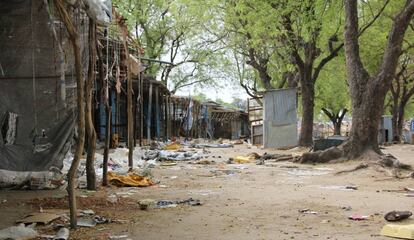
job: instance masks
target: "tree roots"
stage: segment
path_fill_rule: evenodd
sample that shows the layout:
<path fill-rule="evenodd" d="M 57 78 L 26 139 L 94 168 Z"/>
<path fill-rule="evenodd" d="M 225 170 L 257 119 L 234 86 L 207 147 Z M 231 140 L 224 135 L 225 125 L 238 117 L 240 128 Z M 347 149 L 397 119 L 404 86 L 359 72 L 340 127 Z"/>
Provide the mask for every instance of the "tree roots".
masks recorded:
<path fill-rule="evenodd" d="M 410 165 L 402 163 L 400 161 L 390 154 L 385 154 L 374 152 L 376 151 L 367 150 L 356 160 L 360 160 L 362 162 L 352 169 L 340 171 L 335 175 L 357 171 L 362 169 L 371 168 L 378 172 L 397 178 L 410 178 L 414 177 L 414 171 L 404 177 L 401 176 L 401 171 L 406 170 L 410 171 L 413 169 Z M 344 151 L 342 145 L 338 147 L 332 147 L 328 149 L 321 151 L 310 152 L 304 153 L 301 157 L 296 160 L 296 162 L 306 164 L 329 163 L 334 163 L 343 162 L 349 160 L 346 155 Z"/>

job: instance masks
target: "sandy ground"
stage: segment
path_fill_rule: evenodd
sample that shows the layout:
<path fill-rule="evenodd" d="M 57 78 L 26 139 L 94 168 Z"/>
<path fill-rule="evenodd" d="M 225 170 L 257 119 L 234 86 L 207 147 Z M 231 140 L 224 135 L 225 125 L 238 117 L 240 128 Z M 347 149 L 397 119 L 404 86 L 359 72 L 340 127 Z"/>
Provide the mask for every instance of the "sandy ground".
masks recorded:
<path fill-rule="evenodd" d="M 383 218 L 384 214 L 392 210 L 414 210 L 414 199 L 397 192 L 388 192 L 383 190 L 397 190 L 406 187 L 414 187 L 413 179 L 391 179 L 368 168 L 347 174 L 335 175 L 336 171 L 353 168 L 359 162 L 319 165 L 302 165 L 285 162 L 274 163 L 270 162 L 263 166 L 252 163 L 246 164 L 224 164 L 228 158 L 253 152 L 263 154 L 265 150 L 254 148 L 249 148 L 245 145 L 238 145 L 229 149 L 212 149 L 209 159 L 216 162 L 208 165 L 181 163 L 175 166 L 164 167 L 158 166 L 151 171 L 160 184 L 145 188 L 120 188 L 112 187 L 93 192 L 79 190 L 79 194 L 84 198 L 82 207 L 93 209 L 98 214 L 120 220 L 125 220 L 125 223 L 115 223 L 98 225 L 94 228 L 82 228 L 71 232 L 71 239 L 105 239 L 109 236 L 126 235 L 131 239 L 277 239 L 388 239 L 379 235 L 380 230 L 386 222 Z M 46 202 L 45 198 L 59 199 L 66 195 L 64 190 L 52 191 L 0 191 L 0 228 L 8 227 L 24 215 L 38 210 L 40 205 L 43 209 L 58 207 Z M 164 199 L 175 200 L 191 198 L 203 201 L 203 205 L 199 206 L 180 205 L 174 208 L 139 210 L 137 201 L 143 199 Z M 414 165 L 413 153 L 414 145 L 393 145 L 383 150 L 397 156 L 401 161 Z M 111 194 L 115 194 L 121 199 L 128 200 L 117 205 L 99 204 L 91 200 L 88 207 L 89 198 L 98 197 L 104 199 Z M 354 221 L 347 218 L 353 214 L 370 215 L 370 219 L 363 221 Z M 313 214 L 299 213 L 300 209 L 308 209 L 317 213 Z M 342 189 L 347 185 L 357 186 L 357 190 Z M 414 220 L 407 220 L 403 223 L 414 223 Z M 299 153 L 293 151 L 283 153 Z"/>

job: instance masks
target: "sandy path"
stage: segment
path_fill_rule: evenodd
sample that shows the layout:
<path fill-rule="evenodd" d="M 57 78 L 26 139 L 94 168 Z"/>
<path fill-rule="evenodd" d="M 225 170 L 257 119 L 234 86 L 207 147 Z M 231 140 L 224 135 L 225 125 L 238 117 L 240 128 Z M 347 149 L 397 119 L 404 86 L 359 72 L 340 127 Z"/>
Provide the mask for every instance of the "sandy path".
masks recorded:
<path fill-rule="evenodd" d="M 117 212 L 109 209 L 102 212 L 127 220 L 128 224 L 115 224 L 101 225 L 93 229 L 80 229 L 72 235 L 80 239 L 90 238 L 96 239 L 107 234 L 127 234 L 132 239 L 346 239 L 387 239 L 378 235 L 381 227 L 386 223 L 382 216 L 387 212 L 393 210 L 414 210 L 414 199 L 399 193 L 384 192 L 383 189 L 399 189 L 403 187 L 414 187 L 413 181 L 408 179 L 404 180 L 389 179 L 371 170 L 361 170 L 357 172 L 335 176 L 333 172 L 355 166 L 356 162 L 332 165 L 298 165 L 290 163 L 275 163 L 270 166 L 260 166 L 253 164 L 223 164 L 228 157 L 254 151 L 261 154 L 265 151 L 258 149 L 249 149 L 245 146 L 237 146 L 232 149 L 213 149 L 209 159 L 216 161 L 216 164 L 204 165 L 181 163 L 176 166 L 166 167 L 156 167 L 153 171 L 154 177 L 168 187 L 154 187 L 138 189 L 110 188 L 109 193 L 116 193 L 120 196 L 131 190 L 129 197 L 135 200 L 148 198 L 155 199 L 185 199 L 190 197 L 201 200 L 204 204 L 200 206 L 179 206 L 175 208 L 126 211 Z M 7 198 L 8 202 L 0 205 L 3 218 L 0 222 L 1 228 L 9 225 L 25 212 L 32 211 L 29 206 L 15 203 L 36 196 L 63 193 L 58 191 L 26 192 L 4 192 L 0 193 L 0 200 Z M 414 165 L 412 157 L 414 146 L 408 145 L 391 146 L 384 150 L 397 156 L 400 160 Z M 353 213 L 372 216 L 368 221 L 353 221 L 346 218 Z M 307 207 L 318 214 L 304 214 L 297 211 Z M 344 190 L 339 187 L 347 185 L 357 186 L 359 190 Z M 226 174 L 221 170 L 233 170 L 231 174 Z M 344 210 L 343 207 L 352 207 L 350 211 Z M 296 166 L 300 168 L 286 168 L 286 166 Z M 21 210 L 12 211 L 13 207 Z"/>

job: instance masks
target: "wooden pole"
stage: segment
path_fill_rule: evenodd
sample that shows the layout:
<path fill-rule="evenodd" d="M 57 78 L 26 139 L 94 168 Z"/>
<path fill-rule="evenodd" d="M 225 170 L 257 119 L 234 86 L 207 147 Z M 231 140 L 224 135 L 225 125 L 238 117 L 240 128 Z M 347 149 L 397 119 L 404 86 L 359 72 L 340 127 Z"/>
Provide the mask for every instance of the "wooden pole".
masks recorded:
<path fill-rule="evenodd" d="M 151 125 L 152 103 L 152 91 L 153 87 L 152 83 L 150 83 L 149 90 L 148 108 L 147 123 L 147 137 L 148 143 L 146 144 L 150 144 L 151 140 Z"/>
<path fill-rule="evenodd" d="M 156 131 L 157 141 L 160 141 L 160 128 L 161 130 L 160 121 L 160 110 L 159 93 L 159 85 L 155 86 L 155 98 L 156 116 Z"/>
<path fill-rule="evenodd" d="M 125 19 L 118 17 L 118 23 L 120 26 L 122 30 L 123 34 L 123 43 L 125 51 L 127 64 L 127 109 L 128 121 L 127 125 L 128 139 L 128 165 L 130 170 L 132 170 L 133 166 L 133 152 L 134 148 L 133 135 L 134 137 L 133 128 L 133 120 L 132 87 L 132 79 L 131 64 L 131 60 L 129 55 L 129 51 L 127 41 L 128 31 L 127 27 L 125 23 Z"/>
<path fill-rule="evenodd" d="M 139 81 L 140 91 L 139 89 L 140 95 L 140 130 L 140 146 L 142 146 L 142 142 L 144 135 L 144 116 L 143 99 L 144 92 L 143 83 L 142 75 L 143 74 L 139 73 Z"/>
<path fill-rule="evenodd" d="M 96 50 L 95 45 L 96 29 L 96 25 L 93 19 L 89 18 L 89 56 L 88 77 L 86 85 L 86 117 L 85 119 L 86 123 L 87 145 L 86 173 L 87 183 L 87 190 L 96 190 L 96 175 L 94 167 L 95 154 L 96 146 L 96 134 L 93 122 L 92 114 L 93 88 L 95 77 Z"/>
<path fill-rule="evenodd" d="M 70 40 L 72 44 L 74 52 L 75 58 L 75 67 L 77 87 L 77 105 L 78 115 L 77 119 L 78 129 L 78 137 L 77 142 L 76 149 L 72 163 L 68 173 L 68 184 L 67 188 L 69 204 L 70 214 L 70 227 L 74 229 L 77 227 L 77 212 L 76 199 L 75 184 L 76 174 L 84 147 L 85 137 L 85 117 L 84 94 L 84 84 L 82 74 L 81 60 L 80 51 L 79 36 L 77 33 L 69 15 L 66 10 L 63 0 L 56 0 L 56 6 L 62 20 L 68 32 Z"/>
<path fill-rule="evenodd" d="M 111 117 L 112 109 L 108 102 L 105 107 L 106 111 L 106 122 L 105 141 L 104 155 L 103 162 L 103 179 L 102 184 L 103 186 L 107 186 L 108 185 L 108 181 L 107 177 L 109 152 L 110 145 L 111 129 Z"/>

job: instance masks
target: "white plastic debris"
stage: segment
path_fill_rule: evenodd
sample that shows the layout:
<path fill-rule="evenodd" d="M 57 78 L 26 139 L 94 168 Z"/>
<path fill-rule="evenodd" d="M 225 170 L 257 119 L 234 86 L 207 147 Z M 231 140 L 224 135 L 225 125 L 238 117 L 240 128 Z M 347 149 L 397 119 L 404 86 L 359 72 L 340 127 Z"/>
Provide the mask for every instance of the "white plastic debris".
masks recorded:
<path fill-rule="evenodd" d="M 35 238 L 39 235 L 37 231 L 36 231 L 30 227 L 27 227 L 23 224 L 21 224 L 17 226 L 13 226 L 5 229 L 0 230 L 0 240 L 12 239 L 17 240 L 22 240 Z"/>

